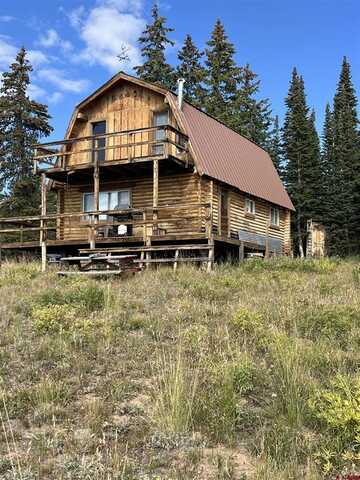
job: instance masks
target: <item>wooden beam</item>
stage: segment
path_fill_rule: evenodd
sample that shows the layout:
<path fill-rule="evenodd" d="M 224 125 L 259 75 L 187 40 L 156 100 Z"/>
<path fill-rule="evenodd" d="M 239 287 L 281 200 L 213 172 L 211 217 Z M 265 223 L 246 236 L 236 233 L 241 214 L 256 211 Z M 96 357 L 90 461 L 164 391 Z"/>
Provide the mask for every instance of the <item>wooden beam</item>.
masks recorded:
<path fill-rule="evenodd" d="M 241 242 L 240 246 L 239 247 L 239 262 L 242 262 L 244 259 L 244 242 Z"/>
<path fill-rule="evenodd" d="M 154 160 L 153 165 L 153 210 L 154 208 L 153 215 L 153 229 L 157 229 L 157 225 L 156 222 L 158 218 L 158 214 L 157 210 L 158 206 L 159 186 L 159 164 L 158 160 Z"/>
<path fill-rule="evenodd" d="M 94 210 L 98 212 L 100 210 L 99 205 L 99 190 L 100 186 L 99 165 L 99 160 L 97 152 L 93 152 L 94 158 L 93 160 L 94 164 L 93 178 L 94 188 Z M 96 227 L 99 221 L 99 215 L 95 214 L 92 218 L 94 226 L 90 227 L 90 248 L 95 248 L 96 240 Z"/>
<path fill-rule="evenodd" d="M 215 248 L 214 245 L 214 241 L 213 237 L 210 237 L 208 242 L 210 247 L 208 253 L 207 271 L 209 274 L 212 270 L 214 261 Z"/>
<path fill-rule="evenodd" d="M 47 254 L 47 246 L 46 242 L 47 238 L 47 233 L 45 230 L 46 224 L 45 226 L 46 220 L 41 219 L 40 224 L 41 229 L 40 232 L 40 240 L 41 254 L 42 272 L 46 272 Z M 47 198 L 46 177 L 44 173 L 41 176 L 41 217 L 45 217 L 47 213 Z"/>

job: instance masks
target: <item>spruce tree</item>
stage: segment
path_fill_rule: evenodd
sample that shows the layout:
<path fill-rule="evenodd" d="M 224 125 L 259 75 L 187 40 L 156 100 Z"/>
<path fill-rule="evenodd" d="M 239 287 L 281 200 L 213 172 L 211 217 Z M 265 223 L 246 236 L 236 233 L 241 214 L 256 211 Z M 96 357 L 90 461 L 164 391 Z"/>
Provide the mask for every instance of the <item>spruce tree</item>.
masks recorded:
<path fill-rule="evenodd" d="M 328 252 L 331 253 L 331 233 L 330 228 L 335 205 L 333 201 L 336 190 L 336 172 L 334 162 L 334 124 L 333 115 L 329 103 L 327 103 L 325 111 L 324 123 L 322 135 L 321 160 L 322 182 L 322 202 L 323 208 L 321 221 L 327 228 L 327 240 L 326 238 Z"/>
<path fill-rule="evenodd" d="M 260 88 L 260 81 L 257 74 L 252 71 L 249 64 L 247 64 L 241 68 L 240 80 L 237 93 L 233 118 L 233 128 L 239 133 L 243 135 L 262 147 L 266 148 L 269 140 L 269 129 L 272 122 L 271 111 L 268 99 L 257 100 Z"/>
<path fill-rule="evenodd" d="M 276 115 L 273 121 L 273 126 L 269 136 L 269 142 L 268 140 L 267 150 L 281 179 L 283 176 L 283 161 L 281 133 L 279 122 L 279 117 Z"/>
<path fill-rule="evenodd" d="M 205 90 L 203 86 L 203 82 L 205 78 L 205 70 L 201 63 L 203 55 L 196 46 L 193 41 L 191 36 L 187 34 L 182 48 L 177 55 L 180 62 L 177 68 L 177 77 L 185 79 L 184 90 L 184 98 L 200 108 L 203 106 L 205 94 Z"/>
<path fill-rule="evenodd" d="M 220 20 L 217 20 L 212 33 L 211 38 L 207 43 L 206 54 L 206 76 L 205 83 L 207 92 L 204 103 L 205 111 L 232 128 L 234 125 L 234 107 L 240 75 L 240 69 L 236 64 L 234 59 L 235 51 L 234 45 L 229 41 L 223 25 Z"/>
<path fill-rule="evenodd" d="M 307 223 L 316 213 L 314 206 L 317 200 L 316 189 L 318 185 L 318 164 L 319 160 L 318 151 L 318 144 L 313 127 L 314 119 L 310 114 L 307 106 L 303 79 L 294 68 L 287 97 L 285 103 L 287 108 L 283 130 L 283 143 L 285 159 L 284 180 L 296 210 L 293 216 L 293 226 L 292 230 L 297 252 L 300 256 L 304 256 L 306 249 Z"/>
<path fill-rule="evenodd" d="M 360 148 L 357 111 L 357 100 L 351 77 L 351 71 L 349 61 L 344 57 L 339 80 L 334 100 L 333 116 L 334 126 L 334 138 L 333 149 L 336 190 L 334 194 L 334 211 L 332 212 L 331 225 L 334 252 L 341 255 L 345 254 L 358 253 L 360 249 L 360 182 L 359 178 L 360 164 Z"/>
<path fill-rule="evenodd" d="M 309 170 L 306 176 L 307 181 L 305 185 L 305 189 L 308 200 L 307 203 L 308 214 L 314 221 L 321 221 L 324 214 L 324 208 L 323 173 L 321 163 L 320 140 L 316 128 L 316 117 L 314 109 L 310 113 L 308 120 L 309 150 L 309 155 L 310 159 Z"/>
<path fill-rule="evenodd" d="M 2 203 L 2 214 L 17 213 L 38 213 L 39 201 L 39 186 L 38 178 L 32 175 L 33 157 L 33 145 L 39 141 L 40 137 L 47 136 L 51 133 L 52 128 L 49 124 L 49 116 L 47 106 L 30 99 L 28 95 L 28 89 L 30 82 L 30 75 L 32 67 L 26 56 L 26 48 L 21 48 L 16 57 L 15 62 L 10 65 L 9 71 L 3 73 L 3 81 L 0 91 L 0 186 L 3 191 L 4 199 Z"/>
<path fill-rule="evenodd" d="M 160 15 L 157 3 L 155 1 L 151 12 L 152 22 L 148 24 L 139 39 L 141 47 L 141 54 L 145 61 L 142 65 L 136 66 L 134 69 L 139 77 L 147 81 L 158 84 L 170 89 L 174 89 L 175 85 L 175 77 L 173 69 L 166 61 L 165 54 L 165 50 L 168 45 L 173 46 L 174 42 L 168 38 L 168 34 L 174 30 L 166 26 L 166 18 Z"/>

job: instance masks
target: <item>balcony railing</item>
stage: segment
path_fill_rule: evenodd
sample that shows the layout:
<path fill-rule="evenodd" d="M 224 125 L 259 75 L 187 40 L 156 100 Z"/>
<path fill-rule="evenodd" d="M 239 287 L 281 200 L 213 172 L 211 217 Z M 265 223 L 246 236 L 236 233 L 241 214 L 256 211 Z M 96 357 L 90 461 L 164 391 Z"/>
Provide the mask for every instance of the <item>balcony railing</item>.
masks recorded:
<path fill-rule="evenodd" d="M 96 164 L 103 165 L 110 165 L 155 159 L 167 158 L 171 156 L 186 163 L 189 161 L 188 154 L 188 137 L 171 125 L 167 125 L 159 127 L 150 127 L 90 136 L 79 137 L 35 145 L 34 168 L 35 173 L 42 173 L 51 170 L 71 170 Z"/>
<path fill-rule="evenodd" d="M 191 203 L 181 205 L 167 205 L 155 207 L 132 209 L 50 214 L 7 218 L 0 218 L 0 247 L 6 243 L 6 248 L 11 248 L 12 242 L 16 248 L 21 242 L 26 246 L 27 242 L 39 242 L 39 244 L 53 240 L 60 240 L 59 244 L 75 240 L 72 232 L 76 231 L 85 232 L 78 239 L 82 243 L 87 240 L 93 249 L 96 243 L 100 243 L 105 239 L 116 241 L 117 239 L 133 237 L 146 243 L 148 238 L 171 234 L 176 230 L 179 236 L 184 232 L 209 236 L 211 232 L 211 216 L 210 203 Z M 131 226 L 131 233 L 127 230 L 126 234 L 119 234 L 118 226 Z M 100 220 L 104 215 L 108 216 L 106 220 Z"/>

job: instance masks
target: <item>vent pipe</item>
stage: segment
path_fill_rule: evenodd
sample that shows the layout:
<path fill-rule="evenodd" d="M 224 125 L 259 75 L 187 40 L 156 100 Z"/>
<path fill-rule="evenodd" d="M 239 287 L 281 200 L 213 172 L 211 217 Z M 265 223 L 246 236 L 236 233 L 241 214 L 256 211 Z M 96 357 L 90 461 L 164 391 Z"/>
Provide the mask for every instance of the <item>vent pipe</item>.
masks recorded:
<path fill-rule="evenodd" d="M 185 80 L 183 78 L 179 78 L 177 81 L 178 85 L 178 106 L 181 111 L 183 107 L 183 93 Z"/>

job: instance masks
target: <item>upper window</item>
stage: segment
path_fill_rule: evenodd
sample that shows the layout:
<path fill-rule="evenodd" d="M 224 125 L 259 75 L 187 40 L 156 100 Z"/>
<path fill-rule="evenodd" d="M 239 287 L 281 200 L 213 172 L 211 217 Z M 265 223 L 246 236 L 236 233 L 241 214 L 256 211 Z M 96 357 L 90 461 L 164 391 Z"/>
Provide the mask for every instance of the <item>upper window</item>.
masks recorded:
<path fill-rule="evenodd" d="M 250 214 L 255 215 L 256 211 L 255 202 L 253 199 L 247 198 L 246 197 L 245 204 L 245 213 L 249 213 Z"/>
<path fill-rule="evenodd" d="M 279 209 L 275 207 L 271 207 L 270 210 L 270 221 L 271 225 L 275 226 L 279 226 L 280 224 L 280 213 Z"/>
<path fill-rule="evenodd" d="M 99 207 L 100 211 L 115 210 L 124 210 L 130 208 L 131 204 L 130 197 L 130 190 L 120 190 L 116 191 L 99 192 Z M 94 211 L 94 193 L 84 193 L 83 202 L 83 212 L 89 212 Z M 99 215 L 99 219 L 105 220 L 109 217 L 106 215 Z"/>
<path fill-rule="evenodd" d="M 106 121 L 99 121 L 101 122 L 96 122 L 92 124 L 92 135 L 97 136 L 101 136 L 94 138 L 93 143 L 94 152 L 93 160 L 97 159 L 96 160 L 100 162 L 106 161 L 105 160 L 106 137 L 100 137 L 106 134 Z"/>
<path fill-rule="evenodd" d="M 162 127 L 168 125 L 168 111 L 166 110 L 164 111 L 158 112 L 154 112 L 153 115 L 153 125 L 156 127 Z M 163 128 L 157 128 L 155 132 L 155 140 L 161 141 L 165 140 L 166 136 L 165 129 Z M 159 144 L 159 145 L 154 144 L 153 147 L 153 154 L 158 155 L 160 155 L 164 153 L 164 148 L 163 144 Z"/>

